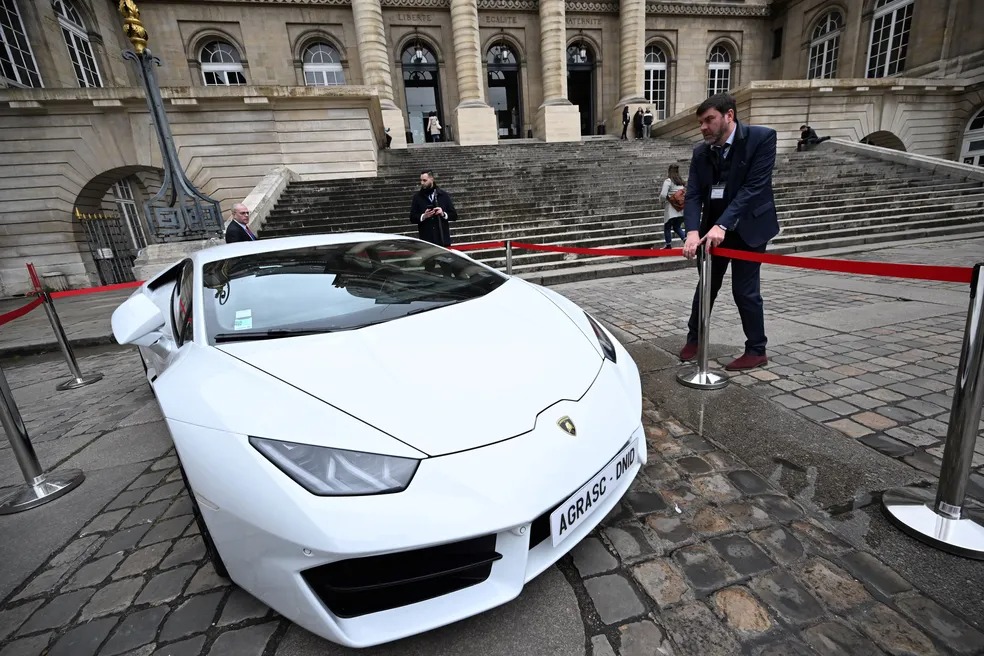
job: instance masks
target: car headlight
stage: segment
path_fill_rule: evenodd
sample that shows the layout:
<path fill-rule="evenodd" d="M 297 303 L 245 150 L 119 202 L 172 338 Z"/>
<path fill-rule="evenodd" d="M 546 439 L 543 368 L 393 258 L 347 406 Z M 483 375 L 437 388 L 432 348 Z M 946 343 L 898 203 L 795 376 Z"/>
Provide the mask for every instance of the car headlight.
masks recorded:
<path fill-rule="evenodd" d="M 420 460 L 408 458 L 389 456 L 260 438 L 250 436 L 249 443 L 293 480 L 313 494 L 321 496 L 342 496 L 365 495 L 404 491 L 414 475 Z"/>
<path fill-rule="evenodd" d="M 605 332 L 593 317 L 586 313 L 585 314 L 598 340 L 605 357 L 614 363 L 616 360 L 616 353 L 614 345 Z"/>

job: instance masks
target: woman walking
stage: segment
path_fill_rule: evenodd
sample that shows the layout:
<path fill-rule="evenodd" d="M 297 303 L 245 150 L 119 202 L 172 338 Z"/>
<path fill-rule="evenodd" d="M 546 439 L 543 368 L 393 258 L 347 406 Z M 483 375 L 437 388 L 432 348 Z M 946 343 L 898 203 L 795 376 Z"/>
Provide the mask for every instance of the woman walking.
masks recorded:
<path fill-rule="evenodd" d="M 672 248 L 672 233 L 676 233 L 682 241 L 686 241 L 686 234 L 683 228 L 683 205 L 686 183 L 680 176 L 678 164 L 671 164 L 668 168 L 667 177 L 663 183 L 660 194 L 660 200 L 664 208 L 664 249 Z"/>
<path fill-rule="evenodd" d="M 435 111 L 430 112 L 426 129 L 430 137 L 430 142 L 441 142 L 441 135 L 442 127 Z"/>

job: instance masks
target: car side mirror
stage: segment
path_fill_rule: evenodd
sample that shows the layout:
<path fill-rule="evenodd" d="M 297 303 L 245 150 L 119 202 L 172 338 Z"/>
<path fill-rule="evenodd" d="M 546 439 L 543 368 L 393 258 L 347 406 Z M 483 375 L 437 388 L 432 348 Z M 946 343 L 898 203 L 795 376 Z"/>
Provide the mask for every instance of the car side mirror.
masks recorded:
<path fill-rule="evenodd" d="M 156 304 L 142 292 L 132 296 L 123 303 L 113 312 L 111 323 L 114 336 L 118 343 L 149 347 L 161 339 L 164 335 L 162 330 L 165 323 L 164 316 Z"/>

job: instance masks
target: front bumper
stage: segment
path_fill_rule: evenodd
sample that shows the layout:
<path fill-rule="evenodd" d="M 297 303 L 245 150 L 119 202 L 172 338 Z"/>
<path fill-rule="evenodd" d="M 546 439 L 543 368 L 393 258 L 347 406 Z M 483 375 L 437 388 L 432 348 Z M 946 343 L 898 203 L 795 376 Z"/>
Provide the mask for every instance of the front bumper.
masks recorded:
<path fill-rule="evenodd" d="M 524 585 L 574 547 L 614 508 L 647 458 L 637 399 L 616 379 L 600 380 L 580 402 L 562 401 L 541 414 L 534 430 L 521 436 L 478 449 L 423 460 L 410 486 L 403 493 L 362 497 L 325 498 L 309 495 L 247 444 L 246 437 L 170 421 L 171 432 L 212 535 L 234 581 L 286 617 L 317 635 L 347 646 L 364 647 L 387 642 L 445 625 L 503 604 L 518 596 Z M 636 444 L 636 461 L 594 508 L 593 512 L 556 547 L 549 536 L 549 514 L 619 453 L 627 442 Z M 577 437 L 572 437 L 556 427 L 555 418 L 566 414 L 577 420 Z"/>

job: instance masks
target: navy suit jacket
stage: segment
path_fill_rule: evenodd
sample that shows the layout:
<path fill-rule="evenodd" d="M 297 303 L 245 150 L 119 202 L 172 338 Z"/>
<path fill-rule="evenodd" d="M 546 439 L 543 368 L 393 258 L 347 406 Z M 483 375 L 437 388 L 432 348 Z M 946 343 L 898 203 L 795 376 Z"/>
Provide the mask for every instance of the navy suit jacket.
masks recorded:
<path fill-rule="evenodd" d="M 726 209 L 715 223 L 730 231 L 735 231 L 747 245 L 754 248 L 763 245 L 780 233 L 772 185 L 772 177 L 776 154 L 777 135 L 775 130 L 761 126 L 748 126 L 738 122 L 728 157 L 731 163 L 725 191 Z M 710 146 L 703 142 L 694 147 L 689 173 L 685 198 L 684 218 L 687 231 L 700 230 L 701 216 L 709 211 L 708 205 L 714 176 Z"/>
<path fill-rule="evenodd" d="M 226 243 L 233 243 L 253 240 L 240 223 L 235 220 L 231 220 L 225 231 L 225 237 Z"/>

